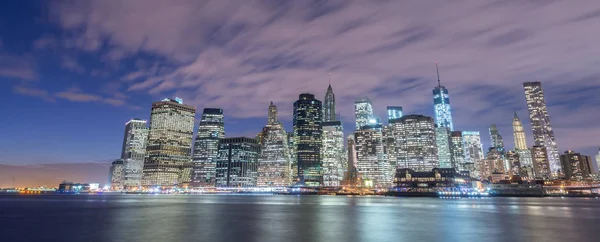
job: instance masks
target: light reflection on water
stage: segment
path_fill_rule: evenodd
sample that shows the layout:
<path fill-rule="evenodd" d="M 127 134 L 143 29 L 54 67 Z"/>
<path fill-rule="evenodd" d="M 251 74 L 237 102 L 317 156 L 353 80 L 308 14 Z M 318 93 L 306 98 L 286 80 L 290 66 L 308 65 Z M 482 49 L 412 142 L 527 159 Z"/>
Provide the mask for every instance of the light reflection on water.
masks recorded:
<path fill-rule="evenodd" d="M 460 199 L 328 196 L 262 196 L 239 195 L 158 196 L 123 195 L 75 196 L 63 195 L 59 196 L 0 196 L 1 241 L 215 241 L 328 241 L 555 241 L 577 240 L 582 241 L 595 241 L 600 235 L 596 227 L 600 222 L 600 201 L 596 199 L 554 198 L 506 198 Z"/>

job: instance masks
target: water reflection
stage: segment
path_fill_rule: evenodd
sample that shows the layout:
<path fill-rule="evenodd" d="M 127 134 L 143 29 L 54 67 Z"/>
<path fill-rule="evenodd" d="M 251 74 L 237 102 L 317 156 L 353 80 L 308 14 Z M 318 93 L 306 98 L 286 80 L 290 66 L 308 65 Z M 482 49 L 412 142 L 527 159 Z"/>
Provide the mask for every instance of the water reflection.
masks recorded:
<path fill-rule="evenodd" d="M 348 242 L 359 241 L 564 241 L 570 240 L 595 241 L 600 234 L 596 227 L 600 222 L 600 201 L 596 199 L 524 198 L 499 198 L 446 200 L 431 198 L 359 197 L 335 196 L 230 196 L 214 195 L 190 196 L 155 196 L 121 195 L 115 196 L 52 196 L 0 197 L 0 205 L 2 241 L 212 241 L 304 241 Z"/>

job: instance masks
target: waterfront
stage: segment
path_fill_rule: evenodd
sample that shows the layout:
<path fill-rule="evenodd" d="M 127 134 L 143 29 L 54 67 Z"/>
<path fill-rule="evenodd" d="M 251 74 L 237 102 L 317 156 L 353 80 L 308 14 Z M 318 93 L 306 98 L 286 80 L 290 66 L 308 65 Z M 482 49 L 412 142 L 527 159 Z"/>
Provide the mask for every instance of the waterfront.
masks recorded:
<path fill-rule="evenodd" d="M 406 198 L 371 196 L 356 197 L 334 196 L 216 195 L 19 195 L 0 196 L 0 230 L 4 241 L 238 241 L 478 241 L 565 241 L 569 240 L 594 241 L 600 234 L 596 227 L 600 222 L 600 200 L 585 198 L 481 198 L 473 199 Z"/>

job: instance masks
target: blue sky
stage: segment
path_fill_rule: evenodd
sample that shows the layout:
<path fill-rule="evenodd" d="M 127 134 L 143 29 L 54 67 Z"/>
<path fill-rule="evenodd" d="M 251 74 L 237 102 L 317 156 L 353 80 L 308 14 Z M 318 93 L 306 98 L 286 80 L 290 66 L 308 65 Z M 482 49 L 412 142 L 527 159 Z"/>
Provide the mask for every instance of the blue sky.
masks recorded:
<path fill-rule="evenodd" d="M 508 149 L 513 147 L 511 121 L 514 110 L 518 112 L 525 125 L 529 145 L 533 144 L 521 82 L 542 80 L 560 152 L 571 149 L 595 156 L 600 145 L 599 113 L 600 69 L 600 4 L 596 1 L 405 1 L 185 1 L 139 0 L 117 1 L 90 0 L 86 1 L 4 1 L 0 4 L 0 164 L 14 165 L 105 161 L 118 158 L 125 121 L 136 116 L 148 120 L 152 101 L 178 96 L 198 108 L 216 107 L 225 109 L 227 136 L 254 136 L 266 122 L 267 107 L 271 100 L 279 106 L 281 118 L 290 131 L 292 103 L 301 92 L 311 92 L 323 99 L 327 86 L 328 72 L 332 72 L 332 84 L 347 133 L 353 126 L 353 100 L 364 95 L 373 100 L 377 115 L 384 118 L 386 105 L 402 105 L 406 113 L 433 115 L 431 90 L 436 84 L 435 61 L 439 61 L 442 83 L 449 88 L 456 130 L 476 130 L 481 132 L 485 149 L 489 146 L 488 126 L 497 123 Z"/>

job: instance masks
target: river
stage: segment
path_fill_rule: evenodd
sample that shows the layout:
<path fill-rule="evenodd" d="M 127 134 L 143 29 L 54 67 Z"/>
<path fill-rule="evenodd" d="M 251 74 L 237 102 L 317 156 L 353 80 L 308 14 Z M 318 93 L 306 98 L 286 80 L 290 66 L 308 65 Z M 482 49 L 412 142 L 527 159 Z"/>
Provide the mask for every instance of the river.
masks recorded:
<path fill-rule="evenodd" d="M 258 241 L 262 242 L 363 241 L 501 241 L 505 242 L 522 241 L 600 241 L 600 199 L 586 198 L 473 198 L 451 199 L 427 198 L 406 198 L 371 196 L 356 197 L 338 196 L 250 195 L 10 195 L 1 195 L 0 200 L 0 241 L 58 241 L 62 242 L 97 241 L 137 241 L 152 242 L 181 241 Z"/>

